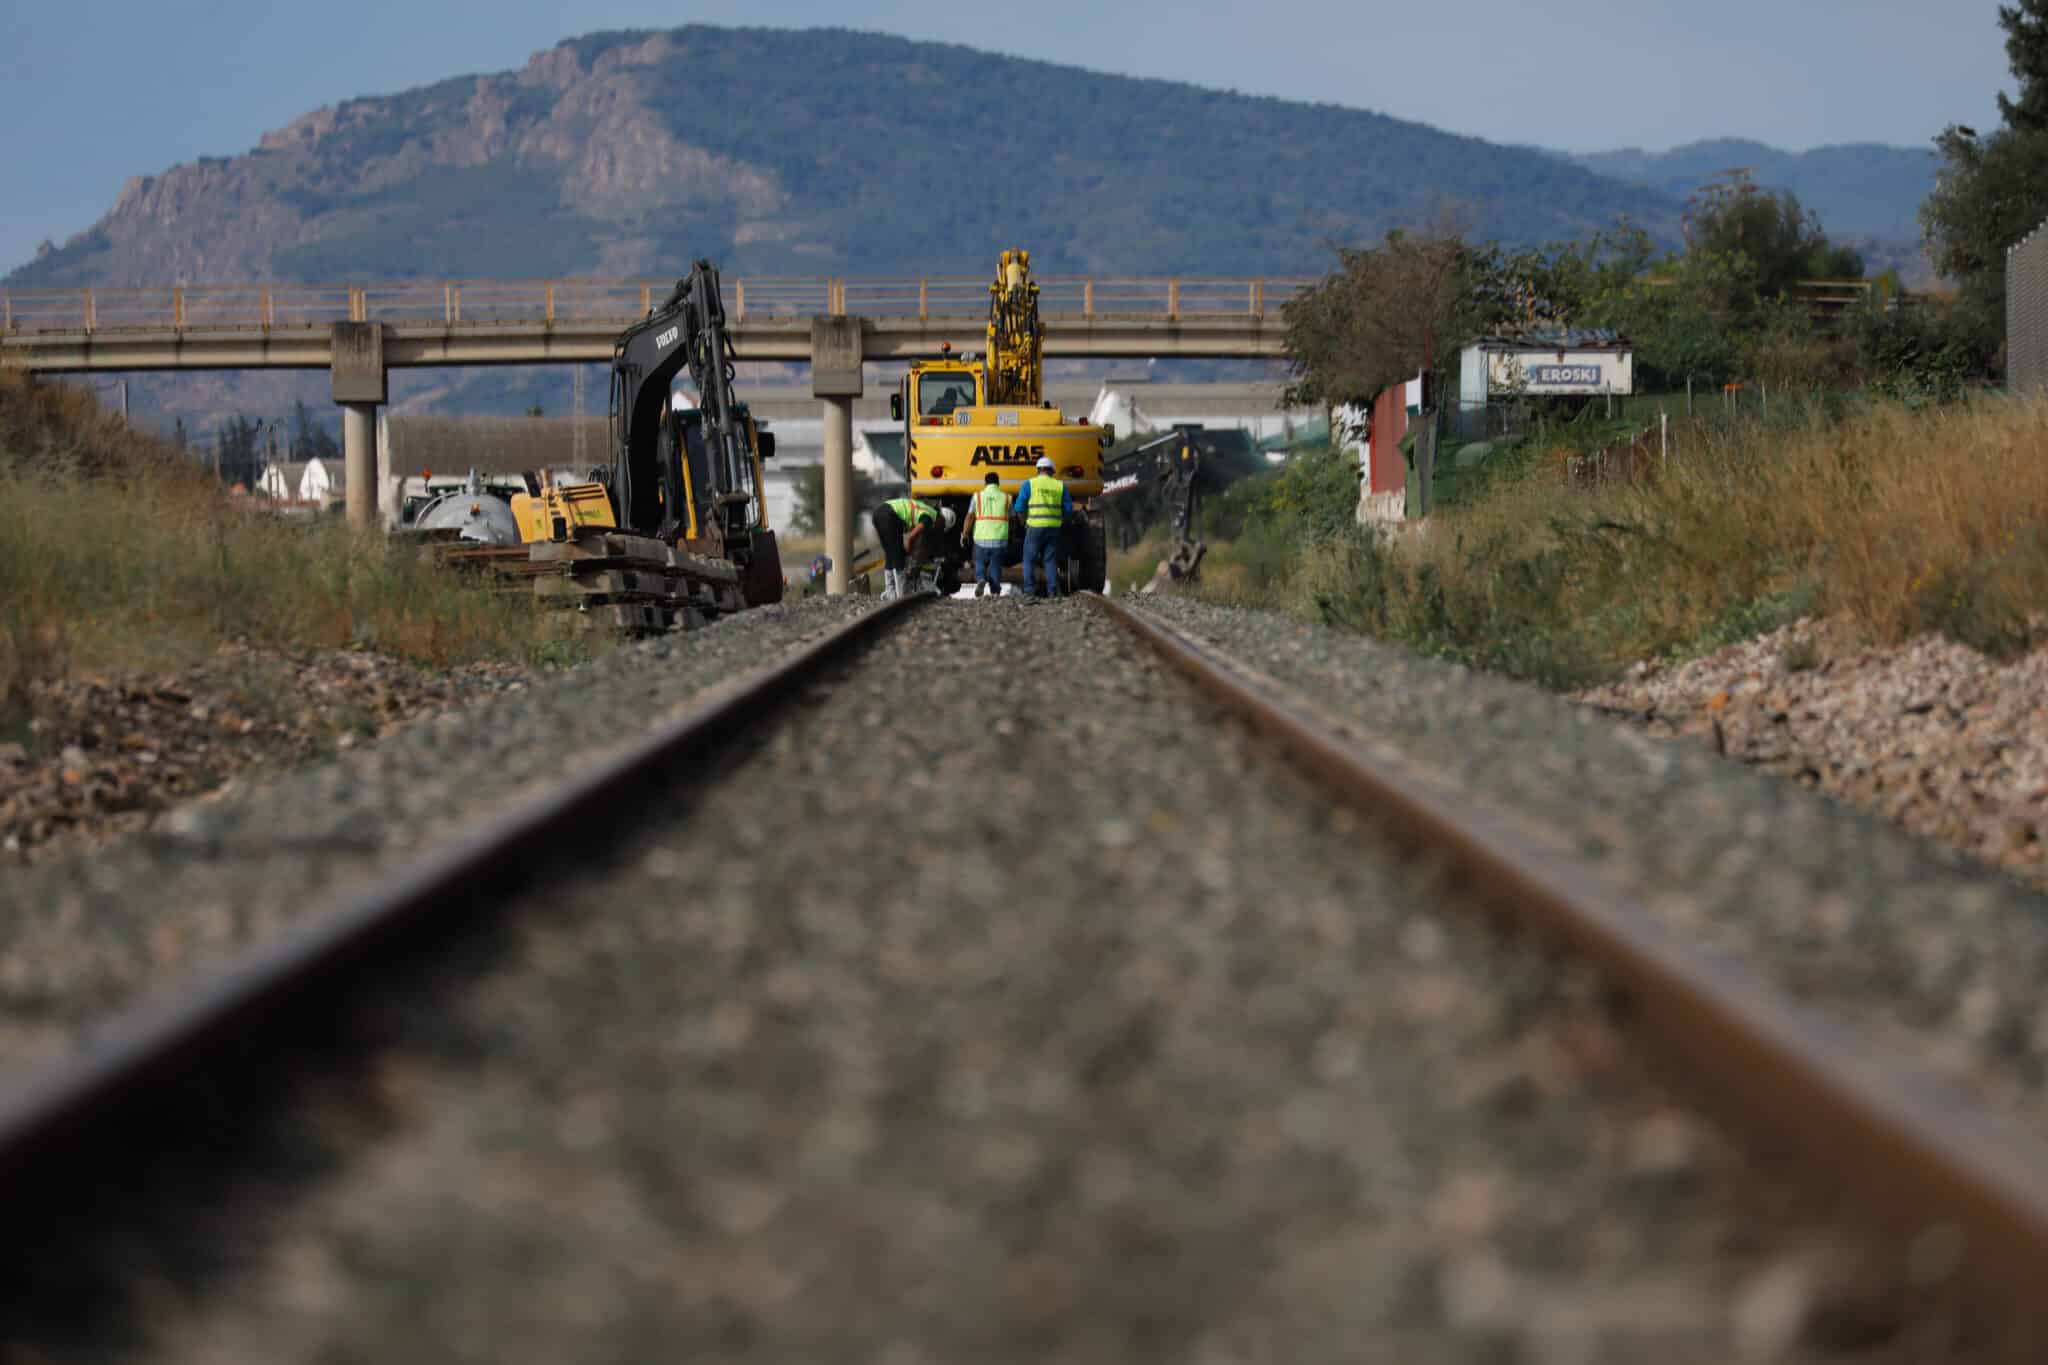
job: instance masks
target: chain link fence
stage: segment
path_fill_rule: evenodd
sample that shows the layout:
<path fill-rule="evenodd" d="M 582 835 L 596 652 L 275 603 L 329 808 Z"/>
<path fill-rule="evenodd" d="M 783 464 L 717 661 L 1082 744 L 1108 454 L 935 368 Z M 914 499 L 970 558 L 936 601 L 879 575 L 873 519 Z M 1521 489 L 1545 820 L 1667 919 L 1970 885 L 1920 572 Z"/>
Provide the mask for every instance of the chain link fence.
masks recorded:
<path fill-rule="evenodd" d="M 2048 224 L 2043 225 L 2007 251 L 2006 269 L 2007 385 L 2013 393 L 2036 393 L 2048 388 Z"/>

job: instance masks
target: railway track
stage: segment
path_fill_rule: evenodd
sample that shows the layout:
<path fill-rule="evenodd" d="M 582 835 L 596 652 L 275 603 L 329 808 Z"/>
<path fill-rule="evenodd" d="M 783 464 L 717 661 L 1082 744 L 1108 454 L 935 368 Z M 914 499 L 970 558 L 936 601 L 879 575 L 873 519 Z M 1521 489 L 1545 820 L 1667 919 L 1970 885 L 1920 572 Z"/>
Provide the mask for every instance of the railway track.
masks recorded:
<path fill-rule="evenodd" d="M 906 602 L 875 611 L 702 703 L 642 742 L 288 930 L 201 986 L 126 1011 L 86 1047 L 0 1095 L 0 1185 L 18 1240 L 8 1277 L 44 1306 L 0 1342 L 62 1358 L 64 1306 L 100 1280 L 230 1277 L 232 1307 L 133 1308 L 129 1328 L 181 1359 L 221 1348 L 365 1360 L 409 1310 L 435 1358 L 626 1358 L 694 1322 L 729 1356 L 897 1352 L 899 1358 L 1185 1358 L 1192 1349 L 1317 1359 L 1366 1330 L 1422 1359 L 1480 1357 L 1540 1301 L 1581 1304 L 1531 1331 L 1720 1359 L 1731 1329 L 1696 1295 L 1650 1330 L 1574 1300 L 1570 1283 L 1633 1272 L 1539 1218 L 1488 1211 L 1488 1166 L 1534 1161 L 1580 1203 L 1604 1201 L 1624 1253 L 1649 1254 L 1679 1224 L 1731 1219 L 1716 1178 L 1643 1199 L 1639 1164 L 1617 1175 L 1593 1150 L 1559 1155 L 1555 1131 L 1696 1132 L 1695 1102 L 1799 1173 L 1768 1181 L 1833 1190 L 1876 1242 L 1919 1266 L 1946 1337 L 1891 1332 L 1902 1358 L 2034 1359 L 2046 1338 L 2032 1289 L 2048 1265 L 2048 1182 L 2033 1144 L 1672 935 L 1542 837 L 1461 806 L 1284 687 L 1156 619 L 1101 600 L 1030 610 Z M 1475 1224 L 1505 1244 L 1541 1231 L 1573 1246 L 1541 1294 L 1471 1243 Z M 1758 1251 L 1731 1222 L 1717 1242 L 1672 1251 L 1722 1297 Z M 1477 922 L 1435 920 L 1444 902 L 1507 914 L 1592 965 L 1599 983 Z M 1651 1042 L 1658 1065 L 1581 1061 L 1535 1086 L 1503 1058 L 1612 1050 Z M 1125 778 L 1089 763 L 1128 724 L 1145 768 Z M 908 723 L 901 702 L 920 677 L 966 700 Z M 1428 870 L 1395 872 L 1364 842 L 1366 817 Z M 1364 1224 L 1434 1228 L 1421 1245 L 1353 1241 Z M 1446 1097 L 1452 1078 L 1510 1075 L 1506 1094 Z M 1421 1275 L 1437 1311 L 1419 1314 L 1401 1298 Z M 1515 1159 L 1474 1156 L 1498 1129 Z M 1010 672 L 995 641 L 1044 667 Z M 1403 1210 L 1408 1187 L 1435 1191 L 1424 1210 Z M 1756 1327 L 1777 1358 L 1808 1358 Z"/>

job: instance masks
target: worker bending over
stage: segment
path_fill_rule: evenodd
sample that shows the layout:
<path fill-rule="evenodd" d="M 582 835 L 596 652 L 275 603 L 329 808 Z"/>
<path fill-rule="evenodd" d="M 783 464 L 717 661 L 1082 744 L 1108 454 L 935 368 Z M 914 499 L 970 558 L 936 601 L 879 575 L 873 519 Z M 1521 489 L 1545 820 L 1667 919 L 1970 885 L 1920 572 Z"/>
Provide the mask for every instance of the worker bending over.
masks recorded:
<path fill-rule="evenodd" d="M 917 550 L 927 531 L 941 520 L 941 508 L 908 496 L 892 499 L 877 507 L 872 514 L 871 523 L 885 559 L 885 582 L 883 599 L 892 599 L 902 596 L 906 585 L 905 571 L 908 557 Z M 944 516 L 945 525 L 950 529 L 953 519 L 951 511 L 947 509 Z"/>
<path fill-rule="evenodd" d="M 1075 513 L 1072 498 L 1055 475 L 1051 457 L 1041 456 L 1036 463 L 1037 473 L 1020 487 L 1013 510 L 1014 514 L 1023 518 L 1026 530 L 1023 553 L 1023 583 L 1026 596 L 1053 597 L 1059 593 L 1057 569 L 1065 522 Z M 1042 566 L 1044 583 L 1043 592 L 1034 589 L 1033 564 Z"/>
<path fill-rule="evenodd" d="M 992 470 L 986 476 L 984 485 L 969 507 L 967 526 L 971 530 L 977 599 L 988 592 L 1000 597 L 1002 572 L 1010 534 L 1010 505 L 1000 486 L 1000 475 Z"/>

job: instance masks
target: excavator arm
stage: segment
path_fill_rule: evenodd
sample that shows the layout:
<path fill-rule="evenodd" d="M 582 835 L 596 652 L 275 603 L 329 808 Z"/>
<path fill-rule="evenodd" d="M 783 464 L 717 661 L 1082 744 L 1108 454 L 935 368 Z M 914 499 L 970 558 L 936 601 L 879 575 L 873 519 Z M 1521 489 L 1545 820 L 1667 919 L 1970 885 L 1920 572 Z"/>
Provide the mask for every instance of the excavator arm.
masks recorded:
<path fill-rule="evenodd" d="M 700 259 L 660 306 L 619 336 L 614 349 L 611 404 L 613 452 L 612 491 L 622 527 L 669 541 L 688 535 L 734 542 L 763 524 L 754 464 L 758 433 L 733 394 L 733 349 L 724 314 L 717 268 Z M 697 414 L 687 420 L 676 420 L 670 410 L 670 385 L 686 367 L 699 397 Z"/>
<path fill-rule="evenodd" d="M 1043 328 L 1039 308 L 1039 286 L 1029 275 L 1029 252 L 1020 249 L 1002 251 L 996 280 L 990 286 L 991 299 L 987 336 L 988 403 L 994 405 L 1039 406 L 1043 397 Z"/>
<path fill-rule="evenodd" d="M 1201 536 L 1201 452 L 1191 433 L 1177 429 L 1146 442 L 1105 464 L 1104 498 L 1155 496 L 1171 526 L 1174 549 L 1163 567 L 1170 581 L 1195 582 L 1207 547 Z"/>

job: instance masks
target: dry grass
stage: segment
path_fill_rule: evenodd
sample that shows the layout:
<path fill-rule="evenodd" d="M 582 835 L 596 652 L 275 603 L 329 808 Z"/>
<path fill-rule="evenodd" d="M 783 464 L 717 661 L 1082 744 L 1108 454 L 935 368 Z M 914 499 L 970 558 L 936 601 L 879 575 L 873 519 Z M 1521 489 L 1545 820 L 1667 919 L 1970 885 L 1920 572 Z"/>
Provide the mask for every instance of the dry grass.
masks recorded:
<path fill-rule="evenodd" d="M 269 515 L 257 504 L 228 497 L 164 443 L 139 435 L 77 391 L 0 376 L 0 700 L 20 704 L 30 683 L 85 668 L 164 666 L 207 654 L 225 640 L 287 648 L 363 645 L 434 666 L 487 657 L 541 659 L 573 654 L 559 624 L 526 600 L 499 594 L 423 563 L 415 551 L 392 546 L 380 535 L 357 535 L 335 522 L 293 523 Z"/>
<path fill-rule="evenodd" d="M 1586 682 L 1634 659 L 1707 650 L 1815 609 L 1852 619 L 1879 641 L 1937 630 L 1992 653 L 2024 648 L 2042 633 L 2041 603 L 2048 600 L 2048 404 L 1991 400 L 1924 412 L 1884 405 L 1853 416 L 1684 433 L 1669 465 L 1636 482 L 1587 489 L 1568 486 L 1557 458 L 1539 458 L 1471 504 L 1447 508 L 1425 525 L 1393 536 L 1352 535 L 1326 541 L 1299 557 L 1279 599 L 1294 610 L 1479 664 L 1564 685 Z"/>

